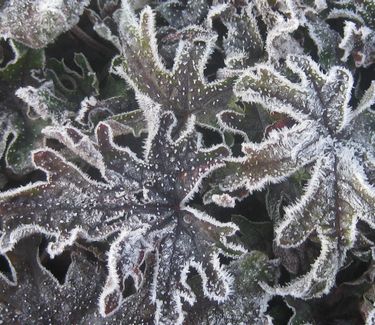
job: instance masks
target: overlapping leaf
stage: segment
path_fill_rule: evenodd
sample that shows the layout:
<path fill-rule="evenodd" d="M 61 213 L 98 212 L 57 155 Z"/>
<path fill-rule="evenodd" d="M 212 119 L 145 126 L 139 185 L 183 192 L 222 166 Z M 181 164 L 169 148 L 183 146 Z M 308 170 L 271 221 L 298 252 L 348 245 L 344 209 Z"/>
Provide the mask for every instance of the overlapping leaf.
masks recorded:
<path fill-rule="evenodd" d="M 37 77 L 42 83 L 37 87 L 30 86 L 17 88 L 16 95 L 24 101 L 33 111 L 39 117 L 49 124 L 62 125 L 68 121 L 79 120 L 82 122 L 90 123 L 86 115 L 86 121 L 84 117 L 91 109 L 86 106 L 94 106 L 98 104 L 95 98 L 99 93 L 98 79 L 86 58 L 81 52 L 74 55 L 74 62 L 80 70 L 80 73 L 69 68 L 64 62 L 53 59 L 47 61 L 46 68 L 39 72 L 42 75 Z"/>
<path fill-rule="evenodd" d="M 264 0 L 255 0 L 251 2 L 256 13 L 255 17 L 258 21 L 261 20 L 267 31 L 265 45 L 265 51 L 268 57 L 268 61 L 277 64 L 286 59 L 287 55 L 292 54 L 299 54 L 303 53 L 303 49 L 297 40 L 293 36 L 293 34 L 300 25 L 300 23 L 294 9 L 295 5 L 294 1 L 290 1 L 278 2 L 277 4 Z"/>
<path fill-rule="evenodd" d="M 306 28 L 307 38 L 302 41 L 308 43 L 308 37 L 312 40 L 316 48 L 319 63 L 323 68 L 328 69 L 333 66 L 339 64 L 340 51 L 338 45 L 341 39 L 340 34 L 335 30 L 322 18 L 327 10 L 327 5 L 324 1 L 314 2 L 314 6 L 310 1 L 297 0 L 293 7 L 293 11 L 299 22 L 300 26 Z M 313 52 L 315 50 L 305 45 L 305 51 Z"/>
<path fill-rule="evenodd" d="M 367 67 L 375 62 L 375 3 L 371 0 L 367 0 L 363 1 L 329 1 L 330 9 L 327 19 L 345 19 L 345 23 L 343 33 L 344 35 L 339 47 L 344 50 L 344 54 L 341 59 L 345 62 L 351 57 L 357 67 Z"/>
<path fill-rule="evenodd" d="M 375 30 L 371 29 L 366 26 L 357 26 L 354 22 L 350 21 L 346 21 L 344 29 L 344 36 L 341 42 L 340 41 L 339 47 L 344 50 L 344 54 L 341 59 L 345 62 L 350 58 L 352 58 L 354 62 L 356 67 L 368 67 L 375 62 Z"/>
<path fill-rule="evenodd" d="M 256 325 L 267 324 L 272 324 L 272 319 L 266 313 L 269 301 L 272 297 L 263 290 L 259 284 L 261 282 L 274 283 L 278 276 L 277 265 L 273 261 L 269 261 L 266 255 L 258 251 L 254 251 L 245 254 L 239 259 L 235 261 L 230 265 L 229 269 L 234 278 L 233 293 L 227 302 L 209 309 L 204 313 L 199 313 L 199 306 L 195 314 L 190 316 L 192 324 L 199 324 L 206 323 L 212 325 L 235 324 L 252 324 Z"/>
<path fill-rule="evenodd" d="M 256 20 L 252 12 L 252 6 L 248 5 L 238 8 L 236 8 L 234 4 L 225 3 L 223 4 L 218 4 L 210 9 L 207 20 L 210 27 L 212 28 L 214 19 L 220 19 L 227 29 L 227 34 L 223 41 L 223 46 L 226 56 L 226 66 L 233 69 L 242 69 L 260 60 L 263 53 L 264 47 L 263 43 Z M 236 13 L 240 10 L 240 14 Z"/>
<path fill-rule="evenodd" d="M 16 174 L 23 174 L 28 172 L 33 168 L 31 162 L 30 151 L 41 145 L 43 140 L 37 136 L 46 123 L 40 119 L 28 119 L 27 107 L 15 96 L 16 89 L 27 82 L 31 82 L 30 72 L 34 69 L 39 69 L 43 67 L 45 59 L 43 51 L 28 49 L 24 46 L 10 39 L 7 44 L 9 45 L 9 50 L 14 57 L 9 61 L 4 63 L 4 67 L 0 69 L 0 102 L 2 119 L 1 140 L 0 138 L 1 148 L 0 154 L 4 156 L 7 167 L 11 168 Z M 5 146 L 11 134 L 14 137 L 7 147 Z"/>
<path fill-rule="evenodd" d="M 301 83 L 293 83 L 268 66 L 259 66 L 253 72 L 245 74 L 236 85 L 236 92 L 243 100 L 260 103 L 271 111 L 282 112 L 300 122 L 291 128 L 269 133 L 269 138 L 261 144 L 247 144 L 243 145 L 244 157 L 230 160 L 228 166 L 236 171 L 224 180 L 223 189 L 232 190 L 239 187 L 246 187 L 251 191 L 258 189 L 270 182 L 278 182 L 304 165 L 312 164 L 311 175 L 303 195 L 295 204 L 286 208 L 285 217 L 276 230 L 276 240 L 278 244 L 288 247 L 294 247 L 300 244 L 312 233 L 316 233 L 321 243 L 320 255 L 309 272 L 302 277 L 292 281 L 288 286 L 274 289 L 276 293 L 293 295 L 297 297 L 315 297 L 327 292 L 334 283 L 335 275 L 344 261 L 347 250 L 352 247 L 356 236 L 356 225 L 358 220 L 362 220 L 375 228 L 374 215 L 375 194 L 373 185 L 369 183 L 366 173 L 370 173 L 374 166 L 368 151 L 371 132 L 360 143 L 353 134 L 361 130 L 355 122 L 355 118 L 374 103 L 375 95 L 373 86 L 368 89 L 356 110 L 350 109 L 349 102 L 353 80 L 350 72 L 343 68 L 335 67 L 326 74 L 321 73 L 317 64 L 308 57 L 302 56 L 289 57 L 288 67 L 301 78 Z"/>
<path fill-rule="evenodd" d="M 201 0 L 179 1 L 173 0 L 169 0 L 165 2 L 158 5 L 156 9 L 169 24 L 171 26 L 179 29 L 187 27 L 191 25 L 196 25 L 202 22 L 206 16 L 209 9 L 209 5 L 207 1 Z"/>
<path fill-rule="evenodd" d="M 72 261 L 67 272 L 64 283 L 60 284 L 47 269 L 41 265 L 38 246 L 41 240 L 37 237 L 30 237 L 19 242 L 15 250 L 9 253 L 7 258 L 13 273 L 12 281 L 6 279 L 0 275 L 0 292 L 1 296 L 0 309 L 0 321 L 5 324 L 45 324 L 50 323 L 57 324 L 70 323 L 81 324 L 85 323 L 100 324 L 100 318 L 96 304 L 96 298 L 100 292 L 104 279 L 104 269 L 88 259 L 82 254 L 72 254 Z"/>
<path fill-rule="evenodd" d="M 179 45 L 172 70 L 167 70 L 157 51 L 157 43 L 154 28 L 154 14 L 148 6 L 142 12 L 138 23 L 130 8 L 124 0 L 122 9 L 119 15 L 119 29 L 122 54 L 114 60 L 112 68 L 113 72 L 125 78 L 137 93 L 142 108 L 146 111 L 150 109 L 149 99 L 160 105 L 162 110 L 172 110 L 176 115 L 179 123 L 185 123 L 191 115 L 195 113 L 198 124 L 217 128 L 215 115 L 226 108 L 228 103 L 232 96 L 232 78 L 208 82 L 204 75 L 204 69 L 215 42 L 215 36 L 199 27 L 191 27 L 183 31 L 183 37 Z"/>
<path fill-rule="evenodd" d="M 96 129 L 97 144 L 73 128 L 59 129 L 47 129 L 48 133 L 61 141 L 88 163 L 99 169 L 105 182 L 94 181 L 51 149 L 42 149 L 34 152 L 33 158 L 36 166 L 46 171 L 49 180 L 2 194 L 0 208 L 2 219 L 2 231 L 1 246 L 3 251 L 10 250 L 19 239 L 32 232 L 41 232 L 53 236 L 56 241 L 47 247 L 52 255 L 58 254 L 79 236 L 95 239 L 102 239 L 117 231 L 121 231 L 109 252 L 109 275 L 100 300 L 100 310 L 103 315 L 112 314 L 117 320 L 120 314 L 130 324 L 137 324 L 142 317 L 168 324 L 183 323 L 183 307 L 194 304 L 195 296 L 186 282 L 191 267 L 201 276 L 204 293 L 210 300 L 225 301 L 230 291 L 231 279 L 219 263 L 218 255 L 227 245 L 233 252 L 241 248 L 227 244 L 226 237 L 234 234 L 237 228 L 233 223 L 223 224 L 202 213 L 185 205 L 196 191 L 203 177 L 222 165 L 221 159 L 229 153 L 223 145 L 204 150 L 194 132 L 192 121 L 182 136 L 174 142 L 170 136 L 176 121 L 172 114 L 164 114 L 157 134 L 149 136 L 144 160 L 140 160 L 129 149 L 116 146 L 113 142 L 111 128 L 106 124 L 100 123 Z M 129 301 L 121 299 L 125 281 L 129 277 L 133 278 L 137 292 Z M 152 278 L 142 280 L 141 264 L 156 252 L 154 265 L 148 272 Z M 150 311 L 139 315 L 140 296 L 149 301 L 145 308 Z M 151 287 L 145 287 L 142 283 L 149 283 Z"/>

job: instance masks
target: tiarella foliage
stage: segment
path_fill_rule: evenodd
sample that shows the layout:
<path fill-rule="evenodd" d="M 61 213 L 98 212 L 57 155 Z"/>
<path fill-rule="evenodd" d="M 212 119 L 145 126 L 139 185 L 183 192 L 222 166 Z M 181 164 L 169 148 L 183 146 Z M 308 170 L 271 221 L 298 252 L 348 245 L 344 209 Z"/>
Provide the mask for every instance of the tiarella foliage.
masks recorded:
<path fill-rule="evenodd" d="M 166 68 L 158 52 L 155 28 L 154 14 L 148 6 L 142 12 L 138 22 L 130 7 L 125 5 L 118 13 L 121 50 L 121 55 L 113 60 L 112 71 L 126 79 L 136 92 L 142 109 L 148 114 L 156 107 L 153 103 L 159 104 L 161 110 L 173 110 L 179 122 L 184 123 L 194 114 L 199 124 L 211 127 L 217 127 L 215 115 L 222 110 L 226 108 L 232 96 L 232 88 L 233 78 L 208 82 L 204 74 L 205 65 L 213 49 L 216 38 L 215 34 L 205 31 L 202 27 L 192 26 L 182 30 L 178 36 L 181 40 L 178 46 L 173 66 L 170 70 Z"/>
<path fill-rule="evenodd" d="M 33 153 L 33 160 L 36 166 L 47 172 L 49 181 L 3 193 L 0 207 L 3 217 L 1 245 L 4 252 L 10 250 L 18 240 L 31 233 L 40 232 L 55 237 L 55 242 L 49 244 L 48 250 L 51 255 L 61 254 L 66 246 L 73 243 L 79 236 L 92 240 L 101 240 L 119 230 L 118 237 L 111 246 L 108 257 L 109 274 L 100 299 L 100 310 L 103 315 L 111 314 L 119 308 L 125 308 L 123 317 L 130 323 L 138 324 L 145 321 L 159 321 L 163 323 L 182 323 L 184 318 L 182 310 L 183 303 L 193 304 L 196 298 L 186 281 L 191 267 L 200 274 L 205 295 L 212 300 L 224 301 L 230 292 L 231 278 L 219 263 L 218 254 L 227 248 L 232 252 L 241 251 L 241 247 L 227 243 L 226 237 L 234 234 L 236 227 L 230 223 L 222 224 L 203 213 L 185 205 L 196 191 L 203 177 L 222 165 L 221 159 L 229 153 L 223 145 L 203 150 L 191 123 L 180 139 L 173 141 L 171 135 L 175 120 L 171 113 L 165 113 L 161 121 L 158 132 L 148 139 L 143 161 L 127 148 L 120 148 L 113 143 L 112 132 L 108 125 L 101 123 L 96 127 L 96 144 L 71 127 L 64 129 L 49 129 L 49 134 L 59 139 L 84 160 L 98 169 L 106 183 L 93 181 L 51 149 L 39 150 Z M 127 277 L 133 278 L 135 287 L 139 292 L 122 305 L 122 293 Z M 151 279 L 144 279 L 140 268 L 143 263 L 152 270 L 145 271 Z M 139 310 L 145 303 L 145 298 L 148 302 L 145 312 L 140 314 Z M 154 255 L 154 262 L 148 266 L 150 254 Z M 150 286 L 142 286 L 143 281 Z"/>
<path fill-rule="evenodd" d="M 104 269 L 87 259 L 84 255 L 71 253 L 72 262 L 68 270 L 63 284 L 60 284 L 52 274 L 42 266 L 38 249 L 41 240 L 37 237 L 30 237 L 19 242 L 14 250 L 8 254 L 7 258 L 11 266 L 12 276 L 10 280 L 4 277 L 0 278 L 0 291 L 2 298 L 0 306 L 1 315 L 0 320 L 5 324 L 35 324 L 39 323 L 48 324 L 62 324 L 66 322 L 73 323 L 79 318 L 84 322 L 90 324 L 100 324 L 99 315 L 94 297 L 99 294 L 104 278 Z"/>
<path fill-rule="evenodd" d="M 375 13 L 373 1 L 299 0 L 216 0 L 212 1 L 66 0 L 0 0 L 0 291 L 0 324 L 155 324 L 159 325 L 192 324 L 322 324 L 329 323 L 374 324 L 375 170 L 375 118 L 374 43 Z"/>
<path fill-rule="evenodd" d="M 236 85 L 235 91 L 243 100 L 261 103 L 270 110 L 289 115 L 298 123 L 289 129 L 271 132 L 267 141 L 259 144 L 243 145 L 244 158 L 230 159 L 228 168 L 237 170 L 233 175 L 228 175 L 222 185 L 223 189 L 233 190 L 238 187 L 246 186 L 250 192 L 261 187 L 270 182 L 279 182 L 303 166 L 310 164 L 311 175 L 302 197 L 294 204 L 286 207 L 284 220 L 276 227 L 276 242 L 283 246 L 294 247 L 299 245 L 316 230 L 321 246 L 321 253 L 309 272 L 302 277 L 292 281 L 288 286 L 274 289 L 277 294 L 290 294 L 297 297 L 310 298 L 326 293 L 332 287 L 336 273 L 344 261 L 347 250 L 353 246 L 357 233 L 356 226 L 359 219 L 375 227 L 374 211 L 375 199 L 374 187 L 369 183 L 367 176 L 374 169 L 373 158 L 369 152 L 373 146 L 362 138 L 359 143 L 352 134 L 357 132 L 356 118 L 373 104 L 375 100 L 374 83 L 367 91 L 355 110 L 349 107 L 350 94 L 353 82 L 350 72 L 340 67 L 334 67 L 325 74 L 321 72 L 317 64 L 307 57 L 301 56 L 291 56 L 287 62 L 288 67 L 300 77 L 301 83 L 293 83 L 269 67 L 259 65 L 255 71 L 245 74 Z"/>
<path fill-rule="evenodd" d="M 42 50 L 37 50 L 29 49 L 13 40 L 9 40 L 2 48 L 2 52 L 6 53 L 6 49 L 5 45 L 9 45 L 9 50 L 14 57 L 9 62 L 2 62 L 3 66 L 0 70 L 1 95 L 0 100 L 2 120 L 1 139 L 1 153 L 5 160 L 7 166 L 17 173 L 25 173 L 31 170 L 32 166 L 30 156 L 30 151 L 37 148 L 43 144 L 43 140 L 40 134 L 41 129 L 47 125 L 43 120 L 37 118 L 31 119 L 28 118 L 30 111 L 18 98 L 15 93 L 20 86 L 30 82 L 30 72 L 34 69 L 38 69 L 42 68 L 45 62 L 45 57 Z M 6 145 L 10 138 L 10 134 L 13 137 L 10 143 Z"/>

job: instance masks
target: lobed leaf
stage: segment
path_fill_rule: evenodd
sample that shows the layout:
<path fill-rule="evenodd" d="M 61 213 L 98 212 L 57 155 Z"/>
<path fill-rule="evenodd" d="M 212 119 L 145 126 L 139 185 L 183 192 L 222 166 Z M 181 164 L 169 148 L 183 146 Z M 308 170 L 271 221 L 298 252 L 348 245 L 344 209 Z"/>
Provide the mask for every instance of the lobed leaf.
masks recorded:
<path fill-rule="evenodd" d="M 365 142 L 371 139 L 371 135 L 359 142 L 355 141 L 358 130 L 351 127 L 358 115 L 371 105 L 373 93 L 371 86 L 362 102 L 367 104 L 355 114 L 349 106 L 350 93 L 353 83 L 350 72 L 340 67 L 333 67 L 325 75 L 309 57 L 293 56 L 286 61 L 290 69 L 299 76 L 301 82 L 297 84 L 280 75 L 271 68 L 260 66 L 255 73 L 245 74 L 236 85 L 236 92 L 245 100 L 259 103 L 269 110 L 287 114 L 296 119 L 299 123 L 291 128 L 270 134 L 271 141 L 244 146 L 245 156 L 228 162 L 229 166 L 233 162 L 237 169 L 229 175 L 221 186 L 225 190 L 232 191 L 239 187 L 245 187 L 251 191 L 258 189 L 268 182 L 279 182 L 302 166 L 312 163 L 311 177 L 308 181 L 303 196 L 295 203 L 285 209 L 285 216 L 275 230 L 277 244 L 286 247 L 296 247 L 315 231 L 321 243 L 321 252 L 308 273 L 292 281 L 286 286 L 274 289 L 275 294 L 288 295 L 303 298 L 319 297 L 334 285 L 335 275 L 343 264 L 347 251 L 353 246 L 357 233 L 356 226 L 359 218 L 374 227 L 374 212 L 375 194 L 373 185 L 368 182 L 367 174 L 371 174 L 373 167 L 366 162 L 366 151 L 370 144 Z M 259 160 L 263 162 L 258 169 L 253 167 Z M 279 91 L 281 84 L 285 90 Z M 276 149 L 268 149 L 271 144 Z"/>
<path fill-rule="evenodd" d="M 103 282 L 104 270 L 95 263 L 89 260 L 81 253 L 75 253 L 71 255 L 72 262 L 69 267 L 63 284 L 60 284 L 50 272 L 42 266 L 39 255 L 40 237 L 32 236 L 19 242 L 14 250 L 8 254 L 15 282 L 8 282 L 0 277 L 0 291 L 2 298 L 0 305 L 0 321 L 7 324 L 26 323 L 30 324 L 45 323 L 54 323 L 61 324 L 65 322 L 78 323 L 93 323 L 100 324 L 99 314 L 96 310 L 96 302 L 94 297 L 99 293 L 101 283 Z"/>
<path fill-rule="evenodd" d="M 213 49 L 215 36 L 196 26 L 192 26 L 184 31 L 185 38 L 180 41 L 172 69 L 168 70 L 163 63 L 157 51 L 157 43 L 155 35 L 154 16 L 152 10 L 148 7 L 143 10 L 138 23 L 130 8 L 127 8 L 124 3 L 119 24 L 122 32 L 120 36 L 122 50 L 122 54 L 114 59 L 111 71 L 126 79 L 135 90 L 143 110 L 150 110 L 149 105 L 144 103 L 144 96 L 159 104 L 162 110 L 172 110 L 180 123 L 184 125 L 192 114 L 196 115 L 197 123 L 211 127 L 217 127 L 215 115 L 226 108 L 228 103 L 232 96 L 232 78 L 207 82 L 203 72 L 209 56 Z"/>
<path fill-rule="evenodd" d="M 249 5 L 237 8 L 231 2 L 226 4 L 219 4 L 211 8 L 207 16 L 208 24 L 212 28 L 215 19 L 220 19 L 227 29 L 227 34 L 223 41 L 223 46 L 226 56 L 225 62 L 227 67 L 233 69 L 242 69 L 259 61 L 263 53 L 264 46 L 258 27 L 256 20 L 252 12 L 252 7 Z M 236 12 L 240 10 L 240 14 Z"/>
<path fill-rule="evenodd" d="M 49 244 L 48 251 L 53 256 L 62 252 L 65 247 L 72 244 L 79 236 L 91 240 L 100 240 L 116 233 L 120 233 L 111 246 L 108 257 L 109 274 L 100 299 L 100 314 L 116 319 L 122 315 L 128 324 L 136 324 L 143 316 L 168 324 L 182 323 L 184 319 L 183 309 L 194 304 L 196 296 L 186 282 L 191 267 L 201 276 L 204 295 L 212 301 L 225 301 L 230 293 L 231 278 L 219 262 L 218 253 L 242 251 L 242 248 L 228 242 L 227 237 L 233 235 L 237 228 L 233 223 L 220 223 L 207 215 L 186 205 L 198 188 L 203 178 L 222 165 L 222 158 L 228 154 L 227 148 L 221 145 L 207 149 L 203 148 L 191 124 L 178 139 L 173 140 L 171 134 L 177 122 L 172 113 L 166 113 L 162 116 L 157 133 L 149 134 L 144 153 L 144 159 L 140 159 L 127 148 L 118 147 L 113 141 L 112 130 L 108 124 L 100 123 L 96 129 L 96 143 L 72 127 L 46 129 L 48 134 L 63 143 L 72 151 L 101 172 L 103 182 L 94 181 L 52 149 L 43 149 L 33 152 L 34 165 L 48 173 L 47 181 L 3 193 L 1 198 L 0 209 L 2 217 L 2 228 L 1 247 L 4 252 L 12 249 L 20 239 L 31 233 L 45 233 L 54 238 L 54 242 Z M 133 278 L 137 292 L 128 299 L 122 299 L 122 292 L 127 289 L 124 284 L 128 276 Z M 153 265 L 142 275 L 141 266 L 144 262 Z M 140 304 L 149 311 L 139 315 Z M 150 258 L 155 262 L 146 262 Z M 145 305 L 145 299 L 150 302 Z"/>

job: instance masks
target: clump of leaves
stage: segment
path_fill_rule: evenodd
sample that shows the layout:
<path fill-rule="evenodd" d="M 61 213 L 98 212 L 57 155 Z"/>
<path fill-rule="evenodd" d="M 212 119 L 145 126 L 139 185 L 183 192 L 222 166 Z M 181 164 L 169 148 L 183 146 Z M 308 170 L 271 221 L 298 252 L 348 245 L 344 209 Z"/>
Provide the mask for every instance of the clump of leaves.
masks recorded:
<path fill-rule="evenodd" d="M 375 85 L 372 71 L 374 59 L 374 7 L 372 1 L 253 0 L 177 1 L 91 0 L 0 1 L 0 189 L 0 323 L 9 324 L 194 324 L 310 324 L 350 322 L 354 324 L 374 323 L 374 283 L 375 203 L 375 118 L 371 108 L 375 102 Z"/>

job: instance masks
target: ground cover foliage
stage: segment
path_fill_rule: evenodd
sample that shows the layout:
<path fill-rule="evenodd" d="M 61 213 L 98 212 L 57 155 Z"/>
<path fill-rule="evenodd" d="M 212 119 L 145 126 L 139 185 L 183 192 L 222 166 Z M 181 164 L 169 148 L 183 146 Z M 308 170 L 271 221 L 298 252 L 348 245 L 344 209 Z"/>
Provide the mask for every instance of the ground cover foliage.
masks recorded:
<path fill-rule="evenodd" d="M 210 1 L 62 0 L 0 0 L 0 324 L 293 324 L 375 324 L 375 114 L 375 3 L 370 0 L 214 0 Z"/>

